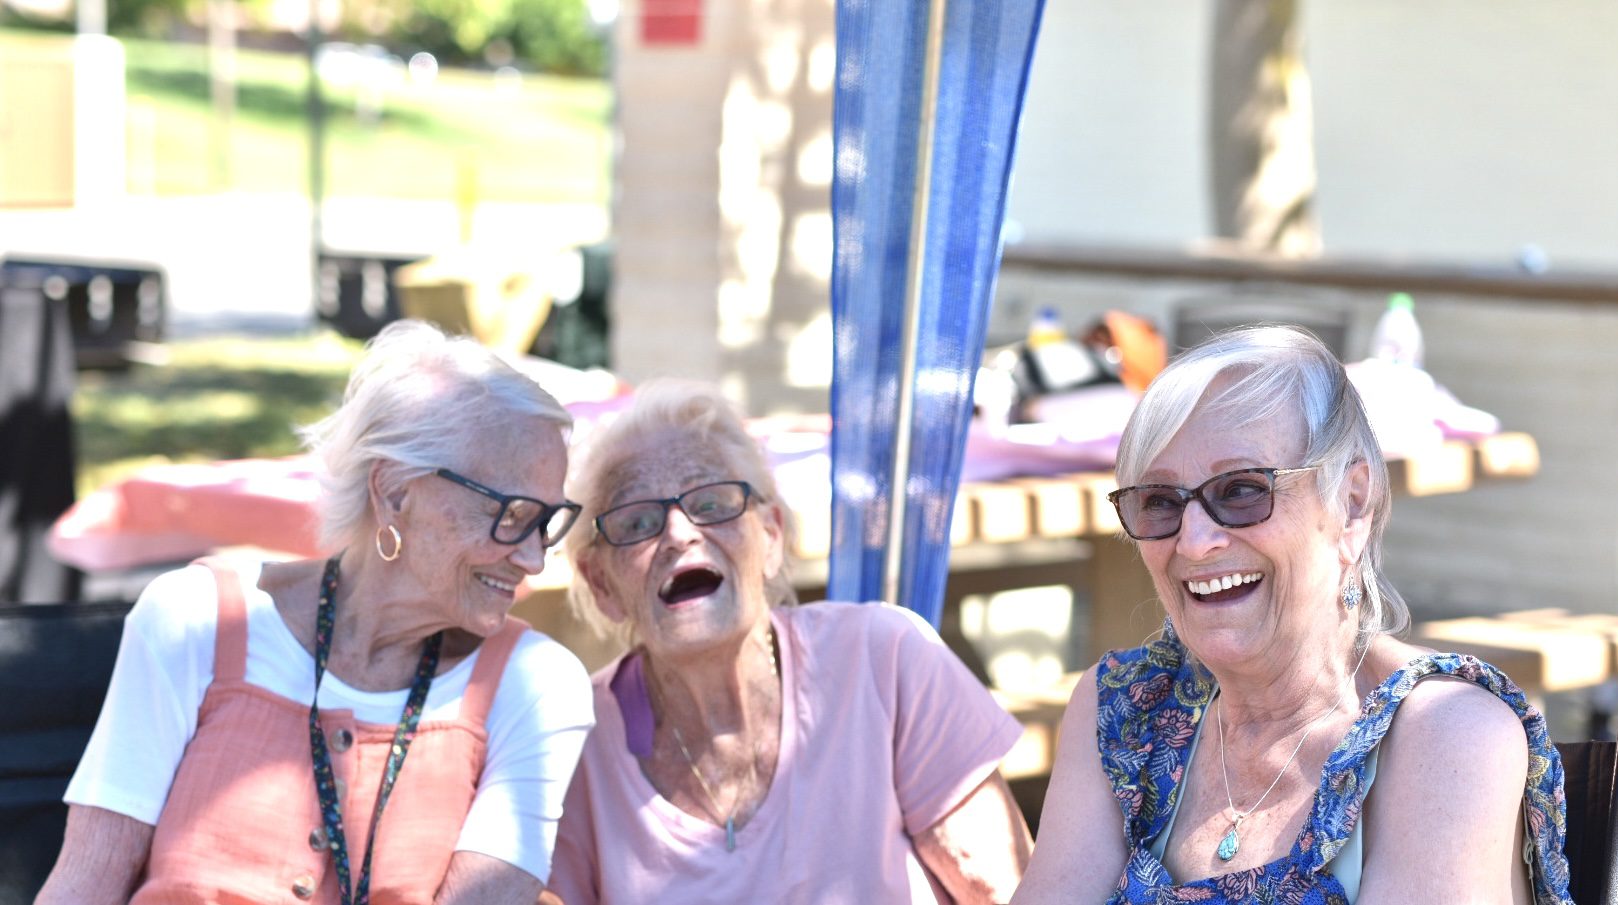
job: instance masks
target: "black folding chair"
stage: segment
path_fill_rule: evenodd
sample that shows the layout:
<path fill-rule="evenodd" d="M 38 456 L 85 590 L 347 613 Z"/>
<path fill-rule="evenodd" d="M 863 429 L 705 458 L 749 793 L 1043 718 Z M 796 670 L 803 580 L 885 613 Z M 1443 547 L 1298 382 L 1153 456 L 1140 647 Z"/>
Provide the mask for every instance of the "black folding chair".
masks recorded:
<path fill-rule="evenodd" d="M 1607 741 L 1588 741 L 1573 743 L 1557 743 L 1563 761 L 1567 812 L 1567 838 L 1565 851 L 1570 867 L 1572 900 L 1580 905 L 1618 905 L 1618 859 L 1615 855 L 1614 810 L 1615 773 L 1618 769 L 1618 743 Z"/>
<path fill-rule="evenodd" d="M 69 600 L 79 596 L 80 578 L 77 572 L 51 558 L 45 544 L 50 525 L 74 502 L 74 447 L 69 406 L 75 386 L 73 343 L 66 310 L 36 289 L 17 285 L 8 261 L 0 260 L 0 602 Z"/>
<path fill-rule="evenodd" d="M 67 812 L 61 798 L 87 742 L 101 708 L 114 665 L 128 603 L 0 604 L 0 729 L 0 905 L 29 905 L 45 881 L 61 845 Z"/>

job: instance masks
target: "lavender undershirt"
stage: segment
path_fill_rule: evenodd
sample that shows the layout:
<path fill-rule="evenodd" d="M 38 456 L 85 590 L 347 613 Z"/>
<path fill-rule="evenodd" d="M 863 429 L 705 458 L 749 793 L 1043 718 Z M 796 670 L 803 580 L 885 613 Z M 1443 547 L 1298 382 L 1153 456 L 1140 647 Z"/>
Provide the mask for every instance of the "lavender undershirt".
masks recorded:
<path fill-rule="evenodd" d="M 638 650 L 624 657 L 609 684 L 623 718 L 627 747 L 631 754 L 643 759 L 652 757 L 655 720 L 649 698 L 642 657 Z"/>

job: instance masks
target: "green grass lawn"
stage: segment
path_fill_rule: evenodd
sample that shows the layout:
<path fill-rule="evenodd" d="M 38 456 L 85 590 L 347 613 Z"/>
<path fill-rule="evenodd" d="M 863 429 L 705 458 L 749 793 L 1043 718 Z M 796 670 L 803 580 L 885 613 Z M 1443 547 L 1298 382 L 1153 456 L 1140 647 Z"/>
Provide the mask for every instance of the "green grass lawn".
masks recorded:
<path fill-rule="evenodd" d="M 362 344 L 324 330 L 301 337 L 248 338 L 236 337 L 165 342 L 166 364 L 136 364 L 124 371 L 81 371 L 72 407 L 77 443 L 79 496 L 152 464 L 290 455 L 301 450 L 293 427 L 313 422 L 333 410 L 340 401 L 349 370 L 358 357 Z"/>
<path fill-rule="evenodd" d="M 353 87 L 327 86 L 327 195 L 452 198 L 469 167 L 478 199 L 535 202 L 606 202 L 610 175 L 610 91 L 605 81 L 527 74 L 519 85 L 499 85 L 490 72 L 444 69 L 431 85 L 415 85 L 402 76 L 382 91 L 378 117 L 359 117 Z M 213 118 L 205 47 L 162 42 L 126 41 L 132 181 L 145 181 L 158 194 L 200 193 L 215 190 L 210 127 Z M 307 63 L 302 55 L 239 50 L 236 110 L 230 132 L 230 188 L 248 191 L 306 191 L 308 186 Z"/>
<path fill-rule="evenodd" d="M 357 116 L 354 87 L 327 86 L 326 191 L 327 195 L 454 199 L 472 183 L 478 201 L 605 203 L 609 195 L 611 151 L 611 89 L 605 80 L 527 74 L 517 83 L 499 83 L 491 72 L 445 68 L 430 85 L 413 84 L 401 71 L 382 93 L 377 117 Z M 241 50 L 237 54 L 236 108 L 228 133 L 228 183 L 218 183 L 207 49 L 203 45 L 125 39 L 129 186 L 137 194 L 197 194 L 225 190 L 305 193 L 308 189 L 307 62 L 302 54 Z M 15 42 L 62 42 L 61 36 L 0 29 L 0 38 Z"/>

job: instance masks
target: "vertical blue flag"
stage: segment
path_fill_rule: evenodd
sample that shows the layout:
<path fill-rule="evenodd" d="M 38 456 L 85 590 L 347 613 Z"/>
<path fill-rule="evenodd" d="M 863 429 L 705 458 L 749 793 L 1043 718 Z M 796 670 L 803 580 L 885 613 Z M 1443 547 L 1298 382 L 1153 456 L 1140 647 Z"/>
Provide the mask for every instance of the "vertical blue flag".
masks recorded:
<path fill-rule="evenodd" d="M 972 409 L 972 390 L 1000 259 L 1000 233 L 1015 141 L 1043 0 L 930 0 L 946 4 L 937 97 L 923 98 L 929 10 L 928 0 L 838 0 L 832 208 L 835 244 L 831 291 L 834 337 L 834 371 L 831 389 L 833 510 L 828 595 L 833 600 L 876 600 L 883 591 L 901 377 L 907 266 L 918 177 L 917 151 L 926 110 L 934 117 L 917 350 L 899 601 L 938 625 L 948 569 L 950 523 Z"/>

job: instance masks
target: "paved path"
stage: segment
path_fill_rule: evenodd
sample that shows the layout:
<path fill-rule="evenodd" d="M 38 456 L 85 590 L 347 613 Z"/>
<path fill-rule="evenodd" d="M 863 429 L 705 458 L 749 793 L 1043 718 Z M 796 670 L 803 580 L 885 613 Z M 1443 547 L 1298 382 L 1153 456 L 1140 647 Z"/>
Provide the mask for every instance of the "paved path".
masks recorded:
<path fill-rule="evenodd" d="M 123 200 L 69 209 L 0 209 L 0 255 L 44 255 L 145 262 L 163 266 L 169 278 L 171 331 L 175 335 L 239 331 L 301 331 L 313 325 L 310 202 L 300 195 L 229 194 L 164 198 L 131 196 Z M 322 230 L 327 249 L 428 255 L 450 250 L 460 245 L 461 219 L 452 201 L 337 198 L 324 204 Z M 485 257 L 511 261 L 515 269 L 552 250 L 606 237 L 607 213 L 600 206 L 481 203 L 473 217 L 473 241 Z"/>

